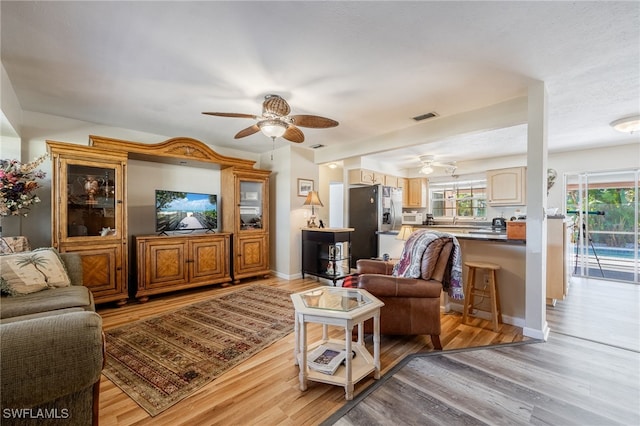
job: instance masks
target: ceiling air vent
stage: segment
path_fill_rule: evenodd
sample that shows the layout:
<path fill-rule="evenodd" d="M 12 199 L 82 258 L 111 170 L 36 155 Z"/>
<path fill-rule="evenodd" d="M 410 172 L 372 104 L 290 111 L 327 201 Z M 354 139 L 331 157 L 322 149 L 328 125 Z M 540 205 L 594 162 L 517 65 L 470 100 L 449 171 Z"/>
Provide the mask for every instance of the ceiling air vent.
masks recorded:
<path fill-rule="evenodd" d="M 430 112 L 425 114 L 413 117 L 413 120 L 418 121 L 420 121 L 436 117 L 438 116 L 438 114 L 434 112 Z"/>

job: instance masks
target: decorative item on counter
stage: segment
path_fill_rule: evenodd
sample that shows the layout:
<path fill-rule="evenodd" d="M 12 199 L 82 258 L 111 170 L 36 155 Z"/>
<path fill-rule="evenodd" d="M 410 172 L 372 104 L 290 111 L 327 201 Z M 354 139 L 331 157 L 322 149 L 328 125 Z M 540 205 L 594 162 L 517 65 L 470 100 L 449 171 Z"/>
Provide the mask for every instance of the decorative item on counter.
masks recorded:
<path fill-rule="evenodd" d="M 429 226 L 433 226 L 434 224 L 434 219 L 433 214 L 426 214 L 426 219 L 424 223 L 425 225 Z"/>
<path fill-rule="evenodd" d="M 526 240 L 526 222 L 517 220 L 515 221 L 511 221 L 507 223 L 506 233 L 507 235 L 507 239 L 512 240 Z"/>
<path fill-rule="evenodd" d="M 36 180 L 45 178 L 45 172 L 36 169 L 48 156 L 44 154 L 33 161 L 29 163 L 23 164 L 16 160 L 12 160 L 4 159 L 0 160 L 0 216 L 20 215 L 27 216 L 30 206 L 41 201 L 34 191 L 42 186 Z"/>

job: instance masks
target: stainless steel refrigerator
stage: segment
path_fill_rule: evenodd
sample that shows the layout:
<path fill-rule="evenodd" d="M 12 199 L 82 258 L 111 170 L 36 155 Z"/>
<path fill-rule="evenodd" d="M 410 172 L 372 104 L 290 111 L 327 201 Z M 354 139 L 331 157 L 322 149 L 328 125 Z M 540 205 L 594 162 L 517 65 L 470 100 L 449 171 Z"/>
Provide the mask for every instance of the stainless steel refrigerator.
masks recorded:
<path fill-rule="evenodd" d="M 402 219 L 402 189 L 388 187 L 380 185 L 372 185 L 374 186 L 354 187 L 349 189 L 349 227 L 354 228 L 351 240 L 351 267 L 355 268 L 357 259 L 366 259 L 378 257 L 378 232 L 400 231 Z"/>

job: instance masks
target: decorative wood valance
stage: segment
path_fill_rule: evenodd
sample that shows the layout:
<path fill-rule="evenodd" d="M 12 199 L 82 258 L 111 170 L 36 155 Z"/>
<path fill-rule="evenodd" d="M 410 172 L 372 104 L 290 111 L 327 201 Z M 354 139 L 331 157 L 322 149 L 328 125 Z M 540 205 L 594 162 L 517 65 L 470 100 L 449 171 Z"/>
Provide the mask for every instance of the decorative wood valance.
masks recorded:
<path fill-rule="evenodd" d="M 224 156 L 216 152 L 203 142 L 192 138 L 184 137 L 178 137 L 154 144 L 150 144 L 121 140 L 99 136 L 89 135 L 89 145 L 98 148 L 127 153 L 130 159 L 174 164 L 197 167 L 211 167 L 216 165 L 220 168 L 232 167 L 253 168 L 256 161 Z"/>

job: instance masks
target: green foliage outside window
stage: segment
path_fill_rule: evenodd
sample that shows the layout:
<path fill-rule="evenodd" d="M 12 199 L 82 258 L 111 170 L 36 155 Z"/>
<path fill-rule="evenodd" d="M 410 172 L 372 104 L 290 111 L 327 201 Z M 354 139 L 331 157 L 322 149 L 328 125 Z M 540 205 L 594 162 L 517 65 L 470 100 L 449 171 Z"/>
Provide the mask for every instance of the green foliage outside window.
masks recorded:
<path fill-rule="evenodd" d="M 637 228 L 640 224 L 636 222 L 635 209 L 637 208 L 638 198 L 634 188 L 625 187 L 623 188 L 596 188 L 587 190 L 586 211 L 591 212 L 602 211 L 605 215 L 588 215 L 588 227 L 593 243 L 606 245 L 612 247 L 621 247 L 632 248 L 634 243 L 634 223 Z M 575 211 L 579 210 L 579 190 L 567 190 L 567 211 Z"/>

